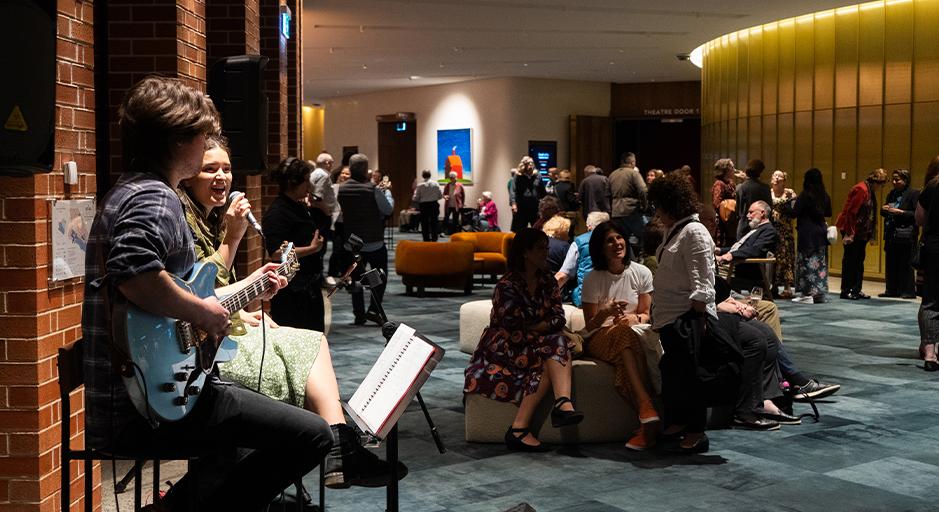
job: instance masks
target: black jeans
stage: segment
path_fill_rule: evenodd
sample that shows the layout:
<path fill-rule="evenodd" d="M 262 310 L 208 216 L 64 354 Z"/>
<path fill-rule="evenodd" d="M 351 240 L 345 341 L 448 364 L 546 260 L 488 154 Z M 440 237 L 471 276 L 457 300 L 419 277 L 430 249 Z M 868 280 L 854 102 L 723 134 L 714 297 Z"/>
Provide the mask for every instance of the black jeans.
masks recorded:
<path fill-rule="evenodd" d="M 705 431 L 707 422 L 707 408 L 698 398 L 696 391 L 697 384 L 696 372 L 689 344 L 689 340 L 680 336 L 671 324 L 660 329 L 659 333 L 664 352 L 660 362 L 662 381 L 662 393 L 666 416 L 666 425 L 686 425 L 688 432 L 697 433 Z"/>
<path fill-rule="evenodd" d="M 386 275 L 385 279 L 387 279 L 388 262 L 388 256 L 387 247 L 383 245 L 379 250 L 368 252 L 361 252 L 361 256 L 362 260 L 350 277 L 355 284 L 366 271 L 366 265 L 369 265 L 372 269 L 381 268 Z M 364 288 L 360 286 L 354 286 L 352 292 L 352 299 L 353 311 L 356 319 L 364 318 L 366 311 L 366 307 L 364 301 Z M 371 292 L 380 303 L 382 301 L 385 288 L 385 281 L 382 284 L 371 289 Z"/>
<path fill-rule="evenodd" d="M 193 469 L 196 475 L 188 473 L 171 488 L 164 501 L 170 510 L 227 511 L 261 511 L 286 487 L 308 473 L 320 463 L 333 445 L 333 437 L 328 423 L 312 412 L 276 401 L 257 393 L 232 385 L 210 382 L 206 386 L 192 412 L 181 421 L 161 424 L 157 429 L 152 429 L 143 417 L 116 436 L 113 449 L 118 453 L 134 453 L 142 446 L 167 452 L 196 454 L 200 457 Z"/>
<path fill-rule="evenodd" d="M 431 202 L 423 202 L 419 203 L 421 228 L 423 241 L 436 241 L 439 233 L 438 228 L 439 206 L 438 202 L 435 201 Z"/>
<path fill-rule="evenodd" d="M 913 247 L 913 242 L 885 242 L 885 276 L 886 280 L 885 293 L 890 295 L 907 296 L 915 296 L 915 286 L 913 270 L 911 264 L 911 259 Z"/>
<path fill-rule="evenodd" d="M 521 203 L 517 203 L 517 211 L 513 216 L 511 228 L 511 231 L 516 232 L 532 225 L 537 221 L 538 215 L 538 205 L 536 201 L 533 205 Z"/>
<path fill-rule="evenodd" d="M 865 256 L 868 239 L 856 239 L 850 244 L 845 244 L 842 260 L 842 277 L 841 294 L 856 293 L 860 293 L 862 289 Z"/>

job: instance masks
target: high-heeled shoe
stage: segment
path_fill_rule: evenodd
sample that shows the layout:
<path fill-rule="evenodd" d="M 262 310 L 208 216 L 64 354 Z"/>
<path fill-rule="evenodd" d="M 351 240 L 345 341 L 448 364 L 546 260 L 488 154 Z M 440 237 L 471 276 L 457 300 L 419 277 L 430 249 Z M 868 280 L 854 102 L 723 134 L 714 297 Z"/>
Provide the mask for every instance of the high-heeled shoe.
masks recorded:
<path fill-rule="evenodd" d="M 513 428 L 510 426 L 504 437 L 506 448 L 512 451 L 538 453 L 550 451 L 552 449 L 551 446 L 545 443 L 541 443 L 538 445 L 530 445 L 523 442 L 524 438 L 531 433 L 530 427 L 518 428 Z"/>
<path fill-rule="evenodd" d="M 555 400 L 554 406 L 550 414 L 552 426 L 556 428 L 578 424 L 583 420 L 584 416 L 582 412 L 576 410 L 566 411 L 559 408 L 567 403 L 574 404 L 569 397 L 560 397 Z"/>
<path fill-rule="evenodd" d="M 928 372 L 932 372 L 939 371 L 939 362 L 932 360 L 925 360 L 924 363 L 924 370 Z"/>

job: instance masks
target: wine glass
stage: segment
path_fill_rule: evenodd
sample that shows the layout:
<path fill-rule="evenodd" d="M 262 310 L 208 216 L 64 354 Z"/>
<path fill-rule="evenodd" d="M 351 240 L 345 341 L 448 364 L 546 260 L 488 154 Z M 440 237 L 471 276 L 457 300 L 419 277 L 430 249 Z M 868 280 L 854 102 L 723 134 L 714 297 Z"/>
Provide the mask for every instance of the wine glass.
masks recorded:
<path fill-rule="evenodd" d="M 762 299 L 763 295 L 763 289 L 758 286 L 752 288 L 749 296 L 750 304 L 755 307 L 760 300 Z"/>

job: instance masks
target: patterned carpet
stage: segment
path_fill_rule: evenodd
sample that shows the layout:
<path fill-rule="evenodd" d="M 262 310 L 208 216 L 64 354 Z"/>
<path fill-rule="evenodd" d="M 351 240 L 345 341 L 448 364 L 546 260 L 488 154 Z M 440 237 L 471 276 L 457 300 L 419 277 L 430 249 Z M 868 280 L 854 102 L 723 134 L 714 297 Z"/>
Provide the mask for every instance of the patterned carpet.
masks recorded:
<path fill-rule="evenodd" d="M 785 342 L 797 364 L 810 375 L 844 385 L 840 393 L 819 404 L 822 420 L 767 433 L 732 430 L 709 431 L 712 450 L 706 455 L 679 457 L 654 451 L 639 454 L 626 451 L 621 444 L 585 445 L 542 454 L 514 454 L 499 445 L 465 443 L 461 389 L 467 356 L 458 351 L 458 309 L 463 302 L 491 297 L 492 285 L 478 288 L 468 297 L 459 292 L 429 290 L 426 298 L 407 297 L 393 269 L 384 303 L 390 318 L 408 323 L 445 348 L 447 353 L 422 392 L 447 448 L 447 454 L 438 454 L 417 403 L 410 407 L 401 421 L 400 453 L 411 472 L 400 484 L 401 511 L 502 511 L 524 501 L 539 512 L 552 511 L 873 511 L 936 511 L 934 486 L 939 477 L 939 413 L 933 405 L 939 374 L 924 373 L 917 355 L 916 302 L 896 300 L 843 301 L 832 295 L 829 304 L 809 305 L 780 302 Z M 379 354 L 383 343 L 378 327 L 353 327 L 350 297 L 338 293 L 333 301 L 333 325 L 329 340 L 343 397 L 349 397 Z M 327 511 L 385 511 L 385 489 L 326 490 Z M 104 509 L 112 509 L 109 471 L 105 471 Z M 315 499 L 318 471 L 304 478 Z M 796 404 L 796 413 L 810 412 L 807 405 Z M 877 283 L 865 289 L 876 294 Z"/>

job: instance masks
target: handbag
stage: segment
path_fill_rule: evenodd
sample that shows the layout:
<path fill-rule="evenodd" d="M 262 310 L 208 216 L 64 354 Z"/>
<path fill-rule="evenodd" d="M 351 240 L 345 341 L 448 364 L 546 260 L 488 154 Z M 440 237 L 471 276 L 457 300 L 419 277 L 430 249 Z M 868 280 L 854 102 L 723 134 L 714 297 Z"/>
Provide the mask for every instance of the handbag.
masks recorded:
<path fill-rule="evenodd" d="M 724 222 L 728 222 L 732 216 L 736 213 L 736 199 L 725 199 L 719 203 L 719 215 L 720 219 Z"/>
<path fill-rule="evenodd" d="M 675 332 L 688 341 L 688 348 L 692 357 L 697 384 L 694 390 L 700 403 L 709 406 L 732 405 L 736 403 L 741 383 L 741 374 L 744 357 L 740 347 L 720 325 L 717 319 L 710 315 L 690 310 L 675 320 L 674 326 Z"/>
<path fill-rule="evenodd" d="M 837 226 L 827 226 L 826 231 L 826 238 L 830 244 L 834 244 L 838 239 L 838 233 Z"/>

